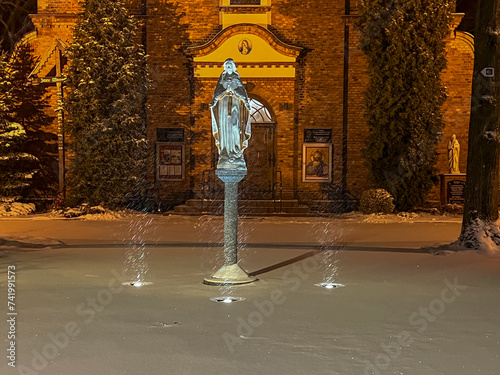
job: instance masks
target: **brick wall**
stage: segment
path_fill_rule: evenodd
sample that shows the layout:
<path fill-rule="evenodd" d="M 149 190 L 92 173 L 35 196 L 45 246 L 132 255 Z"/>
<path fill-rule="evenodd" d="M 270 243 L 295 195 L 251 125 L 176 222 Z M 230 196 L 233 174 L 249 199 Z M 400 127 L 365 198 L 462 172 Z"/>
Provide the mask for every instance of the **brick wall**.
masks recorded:
<path fill-rule="evenodd" d="M 308 0 L 300 2 L 300 6 L 292 6 L 288 0 L 274 0 L 272 4 L 272 24 L 268 28 L 283 41 L 304 48 L 298 60 L 296 79 L 254 79 L 249 94 L 267 102 L 274 114 L 277 125 L 275 139 L 277 154 L 276 169 L 283 172 L 284 190 L 302 200 L 323 198 L 321 183 L 302 183 L 301 169 L 304 128 L 330 128 L 333 134 L 333 186 L 340 186 L 342 181 L 343 78 L 344 48 L 344 0 Z M 216 152 L 210 130 L 210 112 L 206 105 L 210 102 L 216 80 L 194 80 L 189 57 L 185 52 L 186 47 L 201 45 L 209 41 L 220 31 L 218 6 L 220 0 L 194 0 L 181 2 L 170 0 L 129 0 L 132 12 L 140 15 L 146 3 L 147 16 L 141 19 L 145 26 L 145 37 L 151 83 L 149 95 L 148 134 L 152 140 L 156 140 L 156 129 L 166 127 L 184 127 L 186 139 L 186 179 L 181 182 L 156 182 L 154 156 L 149 166 L 148 179 L 154 187 L 154 192 L 167 202 L 180 203 L 193 193 L 201 193 L 201 179 L 203 171 L 215 169 Z M 465 34 L 457 33 L 448 40 L 448 68 L 443 77 L 449 96 L 443 109 L 446 125 L 438 150 L 439 154 L 438 169 L 447 173 L 447 140 L 454 132 L 462 146 L 460 168 L 465 172 L 472 61 L 471 40 Z M 367 129 L 363 114 L 363 93 L 368 81 L 366 74 L 366 59 L 357 48 L 357 35 L 351 23 L 350 31 L 347 188 L 358 197 L 364 189 L 372 186 L 361 154 Z M 39 16 L 33 17 L 39 36 L 33 43 L 40 57 L 54 44 L 55 38 L 67 42 L 71 39 L 72 13 L 78 11 L 77 1 L 39 0 L 38 7 Z M 290 103 L 289 108 L 285 110 L 284 103 Z M 429 198 L 435 197 L 435 190 Z"/>
<path fill-rule="evenodd" d="M 442 80 L 446 88 L 448 97 L 442 109 L 445 125 L 443 132 L 442 138 L 437 147 L 438 155 L 438 160 L 437 167 L 440 173 L 449 173 L 447 145 L 452 135 L 455 133 L 460 144 L 460 151 L 459 168 L 462 173 L 466 172 L 467 164 L 468 142 L 468 134 L 470 114 L 471 98 L 472 78 L 474 61 L 473 42 L 473 38 L 468 34 L 459 31 L 451 35 L 447 42 L 447 56 L 448 64 L 447 68 L 442 75 Z M 439 200 L 439 187 L 435 187 L 431 192 L 429 196 L 430 200 Z"/>
<path fill-rule="evenodd" d="M 363 52 L 357 48 L 359 40 L 359 34 L 351 22 L 350 27 L 349 71 L 349 95 L 348 118 L 348 163 L 347 186 L 350 193 L 359 198 L 364 190 L 371 188 L 374 186 L 369 176 L 369 172 L 361 153 L 365 146 L 365 138 L 368 133 L 368 127 L 364 115 L 364 94 L 369 82 L 369 78 L 366 73 L 367 65 L 367 61 Z"/>
<path fill-rule="evenodd" d="M 191 119 L 189 71 L 187 57 L 182 53 L 182 48 L 189 44 L 189 36 L 187 32 L 187 26 L 183 24 L 183 9 L 179 6 L 169 2 L 159 1 L 149 1 L 147 9 L 146 49 L 148 56 L 148 63 L 151 86 L 148 96 L 148 133 L 151 140 L 156 141 L 156 128 L 173 128 L 182 127 L 186 129 L 185 138 L 189 137 Z M 156 184 L 156 193 L 166 200 L 176 203 L 190 190 L 189 163 L 191 157 L 190 148 L 185 146 L 186 177 L 183 181 L 161 182 L 156 181 L 155 161 L 149 163 L 148 181 Z M 153 141 L 152 148 L 157 147 Z"/>
<path fill-rule="evenodd" d="M 274 0 L 272 11 L 272 31 L 286 42 L 303 47 L 304 51 L 299 60 L 299 66 L 297 70 L 296 111 L 297 122 L 295 149 L 295 162 L 294 184 L 298 191 L 298 198 L 303 200 L 320 198 L 321 184 L 317 183 L 303 183 L 301 167 L 302 163 L 302 146 L 304 139 L 304 128 L 331 128 L 333 133 L 333 153 L 334 160 L 333 183 L 337 185 L 341 183 L 342 121 L 343 59 L 344 35 L 344 22 L 341 17 L 344 13 L 344 1 L 303 1 L 300 6 L 294 7 L 286 0 Z"/>
<path fill-rule="evenodd" d="M 81 11 L 81 7 L 78 0 L 38 0 L 37 5 L 37 14 L 73 14 L 77 13 Z M 126 0 L 126 3 L 131 10 L 132 14 L 140 14 L 140 9 L 145 0 Z"/>
<path fill-rule="evenodd" d="M 81 8 L 79 5 L 77 0 L 38 0 L 37 5 L 37 14 L 48 13 L 70 13 L 70 14 L 79 12 Z"/>
<path fill-rule="evenodd" d="M 446 46 L 448 65 L 446 70 L 442 74 L 442 80 L 447 92 L 447 99 L 442 109 L 443 119 L 445 124 L 441 140 L 437 146 L 438 157 L 437 168 L 440 173 L 449 173 L 447 144 L 452 134 L 456 134 L 461 146 L 460 159 L 460 172 L 465 173 L 468 147 L 468 129 L 470 112 L 472 73 L 474 63 L 473 38 L 468 34 L 457 31 L 448 38 Z M 348 143 L 349 147 L 348 160 L 349 164 L 348 175 L 348 187 L 351 193 L 359 197 L 363 190 L 372 186 L 367 169 L 361 156 L 361 150 L 364 146 L 364 138 L 368 130 L 363 114 L 363 93 L 368 84 L 368 77 L 366 73 L 366 59 L 362 52 L 356 47 L 359 36 L 355 29 L 351 28 L 352 35 L 350 53 L 349 88 L 349 128 Z M 429 193 L 428 201 L 439 201 L 439 186 L 435 186 Z"/>

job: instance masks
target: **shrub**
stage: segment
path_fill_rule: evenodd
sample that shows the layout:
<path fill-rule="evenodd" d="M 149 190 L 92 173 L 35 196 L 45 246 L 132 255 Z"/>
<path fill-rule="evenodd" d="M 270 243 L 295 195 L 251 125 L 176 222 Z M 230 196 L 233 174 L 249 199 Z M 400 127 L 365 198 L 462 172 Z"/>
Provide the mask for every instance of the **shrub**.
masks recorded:
<path fill-rule="evenodd" d="M 361 198 L 360 205 L 360 209 L 364 214 L 381 213 L 388 214 L 393 212 L 395 207 L 393 198 L 390 193 L 383 189 L 371 189 L 363 192 Z"/>

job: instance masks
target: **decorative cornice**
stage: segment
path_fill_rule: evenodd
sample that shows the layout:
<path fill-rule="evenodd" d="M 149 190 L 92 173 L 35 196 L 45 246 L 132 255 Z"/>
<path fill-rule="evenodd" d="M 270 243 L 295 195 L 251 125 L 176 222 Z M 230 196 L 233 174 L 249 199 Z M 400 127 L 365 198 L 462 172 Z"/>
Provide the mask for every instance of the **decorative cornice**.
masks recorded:
<path fill-rule="evenodd" d="M 458 26 L 459 26 L 462 20 L 465 15 L 465 13 L 452 13 L 452 20 L 451 24 L 453 32 Z"/>
<path fill-rule="evenodd" d="M 237 24 L 228 27 L 219 32 L 212 40 L 200 46 L 187 47 L 186 53 L 196 57 L 208 55 L 219 47 L 228 39 L 233 35 L 242 34 L 251 34 L 259 36 L 263 39 L 272 47 L 281 54 L 292 57 L 298 57 L 303 48 L 287 44 L 281 41 L 280 39 L 267 29 L 261 26 L 254 24 Z"/>
<path fill-rule="evenodd" d="M 277 68 L 275 67 L 282 68 L 295 68 L 298 64 L 295 62 L 284 63 L 282 62 L 254 62 L 250 63 L 240 62 L 238 64 L 238 68 Z M 200 68 L 223 68 L 223 62 L 196 62 L 196 66 Z"/>
<path fill-rule="evenodd" d="M 260 68 L 279 67 L 292 68 L 297 66 L 297 62 L 286 62 L 288 63 L 280 62 L 271 62 L 267 61 L 265 62 L 254 62 L 248 63 L 242 62 L 238 63 L 238 68 L 244 67 L 245 68 L 253 68 L 260 67 Z M 195 65 L 204 68 L 221 68 L 224 66 L 224 62 L 209 61 L 205 61 L 201 62 L 197 62 Z"/>
<path fill-rule="evenodd" d="M 36 14 L 30 14 L 29 17 L 32 18 L 67 18 L 72 19 L 77 18 L 77 14 L 75 13 L 38 13 Z"/>
<path fill-rule="evenodd" d="M 250 77 L 248 78 L 242 78 L 242 81 L 245 85 L 249 82 L 254 82 L 267 81 L 274 82 L 278 81 L 287 82 L 295 82 L 296 78 L 294 77 Z M 206 82 L 217 82 L 219 78 L 220 77 L 196 77 L 196 81 L 201 83 Z"/>

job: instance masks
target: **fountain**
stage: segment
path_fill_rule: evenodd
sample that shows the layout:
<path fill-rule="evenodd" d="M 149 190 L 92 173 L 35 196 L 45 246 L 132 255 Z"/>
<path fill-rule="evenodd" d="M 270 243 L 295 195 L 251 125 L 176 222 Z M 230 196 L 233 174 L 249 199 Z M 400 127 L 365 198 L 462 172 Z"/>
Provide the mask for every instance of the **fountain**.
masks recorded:
<path fill-rule="evenodd" d="M 129 232 L 132 236 L 130 240 L 128 240 L 126 253 L 125 254 L 125 274 L 132 280 L 121 283 L 126 286 L 132 286 L 137 288 L 153 284 L 144 280 L 149 270 L 149 264 L 148 259 L 149 255 L 149 251 L 146 244 L 147 233 L 150 229 L 152 224 L 152 218 L 148 216 L 148 214 L 144 213 L 135 218 L 131 218 L 129 225 Z"/>
<path fill-rule="evenodd" d="M 238 265 L 237 248 L 238 213 L 238 183 L 247 175 L 247 170 L 243 152 L 248 146 L 248 141 L 251 135 L 250 106 L 246 90 L 238 73 L 233 59 L 227 59 L 224 63 L 224 69 L 216 85 L 210 106 L 212 119 L 212 131 L 219 154 L 216 174 L 224 183 L 225 198 L 224 203 L 224 265 L 210 277 L 204 279 L 204 283 L 210 285 L 234 285 L 250 283 L 257 280 L 254 276 L 250 276 Z"/>
<path fill-rule="evenodd" d="M 320 224 L 322 225 L 316 230 L 316 236 L 320 243 L 321 252 L 319 254 L 323 280 L 320 282 L 313 285 L 327 289 L 337 289 L 346 285 L 339 283 L 336 281 L 339 276 L 339 266 L 340 258 L 339 247 L 337 243 L 341 242 L 340 239 L 343 233 L 343 229 L 336 224 L 334 224 L 330 221 L 325 222 Z"/>

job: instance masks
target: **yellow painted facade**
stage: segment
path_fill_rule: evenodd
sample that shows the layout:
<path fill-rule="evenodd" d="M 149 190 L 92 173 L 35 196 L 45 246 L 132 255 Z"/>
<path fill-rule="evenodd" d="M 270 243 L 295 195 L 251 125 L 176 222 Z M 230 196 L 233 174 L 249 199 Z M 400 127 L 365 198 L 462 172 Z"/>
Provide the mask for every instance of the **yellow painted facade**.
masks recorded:
<path fill-rule="evenodd" d="M 288 77 L 292 78 L 295 77 L 295 56 L 288 56 L 276 50 L 266 41 L 262 38 L 256 35 L 247 33 L 234 35 L 230 37 L 213 51 L 203 56 L 196 56 L 194 59 L 195 65 L 195 77 L 210 78 L 218 78 L 221 71 L 222 63 L 228 58 L 233 58 L 242 77 L 274 77 L 283 78 Z"/>
<path fill-rule="evenodd" d="M 252 66 L 241 64 L 235 59 L 239 75 L 245 80 L 249 78 L 295 78 L 295 65 L 283 65 L 273 64 L 256 66 Z M 217 66 L 210 65 L 196 64 L 195 73 L 195 78 L 218 78 L 221 73 L 221 68 L 222 64 L 218 63 Z"/>

